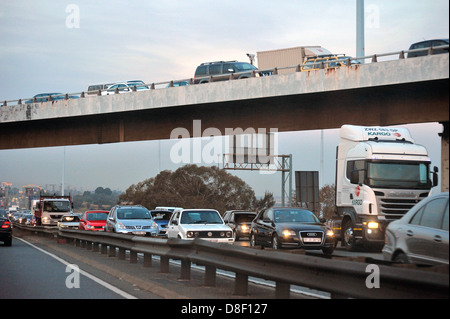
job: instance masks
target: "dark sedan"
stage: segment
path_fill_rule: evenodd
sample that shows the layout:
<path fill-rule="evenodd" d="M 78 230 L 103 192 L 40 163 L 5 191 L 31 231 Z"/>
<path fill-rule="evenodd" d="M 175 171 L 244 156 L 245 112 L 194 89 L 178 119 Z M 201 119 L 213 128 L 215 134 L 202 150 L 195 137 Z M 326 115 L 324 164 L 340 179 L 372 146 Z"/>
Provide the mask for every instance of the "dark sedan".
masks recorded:
<path fill-rule="evenodd" d="M 310 250 L 322 250 L 324 254 L 331 255 L 335 247 L 335 239 L 334 234 L 331 229 L 326 226 L 309 210 L 294 207 L 288 208 L 279 208 L 275 207 L 265 209 L 259 212 L 257 216 L 252 223 L 250 239 L 250 246 L 260 245 L 272 247 L 274 249 L 279 249 L 283 247 L 301 248 Z"/>
<path fill-rule="evenodd" d="M 0 241 L 3 241 L 5 246 L 11 246 L 12 242 L 12 228 L 10 220 L 8 219 L 8 215 L 6 210 L 2 209 L 0 209 Z"/>

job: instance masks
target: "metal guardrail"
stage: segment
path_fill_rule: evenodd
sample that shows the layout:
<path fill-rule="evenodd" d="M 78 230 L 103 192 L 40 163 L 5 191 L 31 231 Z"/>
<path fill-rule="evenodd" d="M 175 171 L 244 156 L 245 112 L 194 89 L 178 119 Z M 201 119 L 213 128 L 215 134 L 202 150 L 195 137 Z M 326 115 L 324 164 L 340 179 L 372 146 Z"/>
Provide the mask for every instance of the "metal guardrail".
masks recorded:
<path fill-rule="evenodd" d="M 216 269 L 228 270 L 236 273 L 234 291 L 236 295 L 247 295 L 249 276 L 270 280 L 276 283 L 275 294 L 276 298 L 290 298 L 290 285 L 297 285 L 331 293 L 332 298 L 339 297 L 386 299 L 399 298 L 420 298 L 449 299 L 449 273 L 442 273 L 381 265 L 376 265 L 379 277 L 379 287 L 368 288 L 366 282 L 371 274 L 369 266 L 375 266 L 367 263 L 341 260 L 333 260 L 304 255 L 290 254 L 274 251 L 259 250 L 225 244 L 217 244 L 198 239 L 191 241 L 175 239 L 161 239 L 136 236 L 74 230 L 62 230 L 19 225 L 15 224 L 16 227 L 33 232 L 46 232 L 59 239 L 73 240 L 76 245 L 116 257 L 118 247 L 118 259 L 125 259 L 126 251 L 130 251 L 130 263 L 137 263 L 137 253 L 142 253 L 144 257 L 143 266 L 148 267 L 152 265 L 152 255 L 160 256 L 160 272 L 169 273 L 169 259 L 181 260 L 181 279 L 190 280 L 191 264 L 205 265 L 205 286 L 215 286 Z"/>
<path fill-rule="evenodd" d="M 405 53 L 413 53 L 427 51 L 427 55 L 432 55 L 434 50 L 438 50 L 449 49 L 449 45 L 443 45 L 445 46 L 440 46 L 425 48 L 410 50 L 405 50 L 387 53 L 376 54 L 360 57 L 341 57 L 340 61 L 344 63 L 348 66 L 352 65 L 351 61 L 358 61 L 370 59 L 372 63 L 376 63 L 380 57 L 394 56 L 397 55 L 399 59 L 405 59 Z M 239 75 L 246 74 L 251 74 L 251 77 L 277 75 L 279 70 L 288 69 L 294 69 L 299 73 L 305 64 L 300 64 L 291 66 L 271 68 L 267 69 L 260 69 L 249 72 L 247 71 L 232 73 L 228 74 L 228 80 L 234 80 L 239 78 Z M 139 87 L 144 86 L 149 87 L 149 90 L 154 90 L 157 86 L 174 87 L 174 83 L 181 82 L 186 82 L 190 85 L 193 85 L 195 81 L 206 79 L 210 82 L 214 82 L 215 79 L 227 77 L 223 74 L 221 75 L 217 75 L 202 77 L 190 78 L 178 80 L 175 80 L 142 84 L 138 85 Z M 96 95 L 100 96 L 103 90 L 97 90 L 95 91 L 85 91 L 73 93 L 68 93 L 57 95 L 52 95 L 49 100 L 51 102 L 56 96 L 58 100 L 67 100 L 74 96 L 84 98 L 88 95 Z M 11 103 L 15 103 L 19 105 L 23 104 L 23 101 L 34 100 L 34 96 L 30 98 L 24 98 L 13 100 L 5 100 L 0 105 L 4 107 Z M 324 67 L 322 62 L 308 64 L 306 66 L 319 65 L 319 69 Z M 136 92 L 136 86 L 133 87 L 133 92 Z M 304 70 L 306 71 L 310 71 L 315 69 Z"/>

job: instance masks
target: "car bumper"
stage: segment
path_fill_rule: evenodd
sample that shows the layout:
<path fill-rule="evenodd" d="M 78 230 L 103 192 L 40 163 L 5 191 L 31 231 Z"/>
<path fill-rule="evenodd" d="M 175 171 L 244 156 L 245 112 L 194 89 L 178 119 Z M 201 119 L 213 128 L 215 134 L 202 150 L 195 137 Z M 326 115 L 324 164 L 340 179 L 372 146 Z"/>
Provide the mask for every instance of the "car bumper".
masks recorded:
<path fill-rule="evenodd" d="M 280 237 L 279 240 L 281 244 L 285 247 L 298 248 L 300 248 L 308 250 L 317 250 L 325 248 L 334 248 L 336 240 L 333 238 L 328 237 L 324 240 L 321 241 L 323 242 L 306 244 L 303 242 L 297 237 Z"/>
<path fill-rule="evenodd" d="M 383 253 L 384 260 L 389 261 L 393 260 L 392 259 L 393 251 L 392 247 L 385 245 L 382 250 L 382 255 Z"/>
<path fill-rule="evenodd" d="M 116 230 L 116 233 L 123 234 L 128 234 L 130 235 L 141 236 L 156 237 L 157 235 L 157 231 L 155 230 L 150 230 L 152 231 L 146 230 L 124 230 L 120 229 L 122 230 Z"/>
<path fill-rule="evenodd" d="M 4 241 L 2 240 L 6 239 L 8 240 L 12 238 L 12 231 L 10 230 L 6 231 L 0 231 L 0 241 Z"/>
<path fill-rule="evenodd" d="M 198 239 L 208 241 L 208 242 L 223 243 L 233 244 L 234 242 L 234 238 L 183 238 L 186 240 L 191 240 Z"/>
<path fill-rule="evenodd" d="M 250 227 L 248 230 L 242 230 L 240 229 L 236 231 L 236 233 L 238 236 L 239 237 L 249 237 L 251 232 L 251 231 Z"/>

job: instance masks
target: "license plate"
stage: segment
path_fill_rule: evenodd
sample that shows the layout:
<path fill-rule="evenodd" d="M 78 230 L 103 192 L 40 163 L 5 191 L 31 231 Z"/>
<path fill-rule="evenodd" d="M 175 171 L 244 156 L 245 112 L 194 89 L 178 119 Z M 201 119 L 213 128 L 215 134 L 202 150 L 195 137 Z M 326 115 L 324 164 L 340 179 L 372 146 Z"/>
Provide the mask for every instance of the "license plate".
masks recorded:
<path fill-rule="evenodd" d="M 135 235 L 144 235 L 147 233 L 144 231 L 133 231 L 132 233 Z"/>
<path fill-rule="evenodd" d="M 314 243 L 321 242 L 321 238 L 303 238 L 303 242 L 312 242 Z"/>

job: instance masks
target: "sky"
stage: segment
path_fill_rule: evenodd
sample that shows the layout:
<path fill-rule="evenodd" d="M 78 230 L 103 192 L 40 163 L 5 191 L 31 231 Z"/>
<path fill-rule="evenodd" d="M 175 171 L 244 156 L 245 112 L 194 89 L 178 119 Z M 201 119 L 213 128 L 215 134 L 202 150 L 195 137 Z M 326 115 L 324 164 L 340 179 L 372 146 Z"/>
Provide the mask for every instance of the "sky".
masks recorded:
<path fill-rule="evenodd" d="M 228 60 L 248 61 L 246 53 L 308 45 L 319 45 L 334 53 L 356 54 L 356 0 L 322 0 L 318 1 L 270 0 L 223 0 L 159 1 L 141 0 L 125 1 L 0 0 L 0 101 L 31 97 L 41 92 L 57 92 L 68 93 L 85 91 L 90 84 L 140 79 L 148 83 L 190 78 L 199 64 L 207 61 Z M 65 185 L 77 190 L 93 190 L 99 186 L 121 190 L 155 175 L 161 170 L 174 170 L 182 166 L 170 160 L 170 151 L 176 142 L 169 140 L 11 150 L 0 150 L 0 182 L 11 182 L 17 187 L 31 184 L 59 188 L 64 177 Z M 365 55 L 406 50 L 411 44 L 425 39 L 449 37 L 449 2 L 445 0 L 422 1 L 416 0 L 389 0 L 371 1 L 365 0 Z M 280 133 L 278 137 L 279 154 L 293 154 L 293 171 L 322 169 L 321 185 L 334 183 L 335 149 L 339 139 L 336 129 L 322 131 L 308 131 Z M 428 148 L 433 165 L 440 167 L 440 123 L 407 125 L 416 141 Z M 281 173 L 269 174 L 229 171 L 243 179 L 261 196 L 266 191 L 281 195 Z"/>

